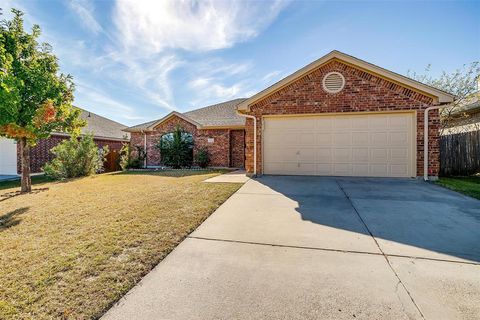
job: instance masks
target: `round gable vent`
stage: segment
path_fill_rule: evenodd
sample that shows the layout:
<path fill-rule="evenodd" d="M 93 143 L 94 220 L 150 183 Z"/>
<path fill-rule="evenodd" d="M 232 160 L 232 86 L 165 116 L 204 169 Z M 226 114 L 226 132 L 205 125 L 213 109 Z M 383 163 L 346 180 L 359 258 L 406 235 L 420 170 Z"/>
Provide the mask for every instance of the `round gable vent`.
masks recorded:
<path fill-rule="evenodd" d="M 326 92 L 333 93 L 337 93 L 341 91 L 344 87 L 345 83 L 345 79 L 341 73 L 337 72 L 331 72 L 327 74 L 326 74 L 324 78 L 323 79 L 323 87 Z"/>

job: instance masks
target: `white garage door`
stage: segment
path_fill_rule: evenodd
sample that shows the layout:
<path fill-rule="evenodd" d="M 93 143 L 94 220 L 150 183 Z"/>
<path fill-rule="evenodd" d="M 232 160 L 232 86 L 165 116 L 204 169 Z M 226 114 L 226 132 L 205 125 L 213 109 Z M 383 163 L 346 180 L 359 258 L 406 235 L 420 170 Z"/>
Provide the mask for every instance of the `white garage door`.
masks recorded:
<path fill-rule="evenodd" d="M 359 176 L 394 177 L 408 177 L 415 176 L 414 121 L 414 113 L 390 114 L 334 115 L 326 116 L 268 117 L 264 119 L 263 162 L 265 174 L 306 175 Z"/>
<path fill-rule="evenodd" d="M 0 137 L 0 175 L 4 174 L 5 175 L 17 175 L 17 148 L 14 140 L 3 138 Z"/>

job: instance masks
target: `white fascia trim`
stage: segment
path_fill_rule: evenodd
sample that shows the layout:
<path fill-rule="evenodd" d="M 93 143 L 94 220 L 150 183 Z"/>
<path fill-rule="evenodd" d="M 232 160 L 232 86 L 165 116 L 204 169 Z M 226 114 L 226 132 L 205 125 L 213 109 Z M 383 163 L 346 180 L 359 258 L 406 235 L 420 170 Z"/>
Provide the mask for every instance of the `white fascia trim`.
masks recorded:
<path fill-rule="evenodd" d="M 176 111 L 173 111 L 161 119 L 157 121 L 153 124 L 143 130 L 150 131 L 154 129 L 154 128 L 163 122 L 174 116 L 176 116 L 194 125 L 198 128 L 201 128 L 201 124 L 195 121 Z"/>

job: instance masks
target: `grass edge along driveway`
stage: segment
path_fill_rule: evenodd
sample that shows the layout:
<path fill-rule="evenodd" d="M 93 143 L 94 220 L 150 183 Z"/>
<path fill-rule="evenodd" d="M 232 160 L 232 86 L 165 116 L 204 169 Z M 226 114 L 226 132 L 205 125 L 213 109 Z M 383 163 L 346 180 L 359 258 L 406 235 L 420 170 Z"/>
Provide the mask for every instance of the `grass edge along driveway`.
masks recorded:
<path fill-rule="evenodd" d="M 52 318 L 83 319 L 94 319 L 99 317 L 131 288 L 242 185 L 238 184 L 202 183 L 202 181 L 221 173 L 209 171 L 169 171 L 161 172 L 106 174 L 63 182 L 42 182 L 41 187 L 49 190 L 10 198 L 0 202 L 0 301 L 0 319 L 48 319 Z M 11 192 L 18 189 L 2 189 L 0 194 Z"/>
<path fill-rule="evenodd" d="M 441 177 L 436 183 L 441 186 L 452 190 L 466 195 L 480 200 L 480 175 L 475 176 L 461 177 Z"/>

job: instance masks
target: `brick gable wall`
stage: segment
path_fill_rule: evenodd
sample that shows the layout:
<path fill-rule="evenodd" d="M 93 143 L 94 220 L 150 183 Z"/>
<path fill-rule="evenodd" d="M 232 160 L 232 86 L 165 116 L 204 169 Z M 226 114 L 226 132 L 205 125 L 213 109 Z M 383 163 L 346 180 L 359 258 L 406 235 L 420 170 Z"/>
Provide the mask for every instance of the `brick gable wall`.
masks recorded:
<path fill-rule="evenodd" d="M 417 176 L 423 175 L 423 110 L 433 104 L 433 99 L 429 97 L 339 61 L 335 60 L 326 64 L 251 106 L 248 114 L 253 115 L 257 118 L 257 172 L 262 174 L 262 125 L 261 120 L 263 115 L 303 114 L 358 112 L 377 112 L 403 110 L 417 110 Z M 435 176 L 439 174 L 439 149 L 438 138 L 439 118 L 438 111 L 431 111 L 429 129 L 429 174 Z M 345 86 L 341 92 L 334 94 L 326 93 L 322 87 L 322 81 L 327 72 L 338 71 L 346 78 Z M 246 126 L 246 168 L 249 173 L 253 173 L 253 119 L 247 119 Z"/>
<path fill-rule="evenodd" d="M 160 151 L 155 147 L 161 137 L 165 134 L 174 131 L 177 126 L 179 126 L 192 135 L 194 139 L 194 154 L 201 148 L 206 147 L 210 155 L 210 166 L 215 167 L 231 167 L 231 153 L 230 149 L 231 129 L 199 129 L 191 123 L 179 117 L 174 115 L 160 124 L 151 132 L 146 132 L 147 138 L 146 144 L 147 146 L 147 167 L 156 166 L 161 166 L 161 158 Z M 145 142 L 144 134 L 135 132 L 131 134 L 131 146 L 144 146 Z M 238 164 L 240 151 L 235 150 L 236 164 Z M 209 142 L 210 137 L 214 142 Z M 243 167 L 243 160 L 240 166 Z M 244 129 L 239 131 L 244 132 Z M 237 142 L 237 135 L 235 137 Z"/>

